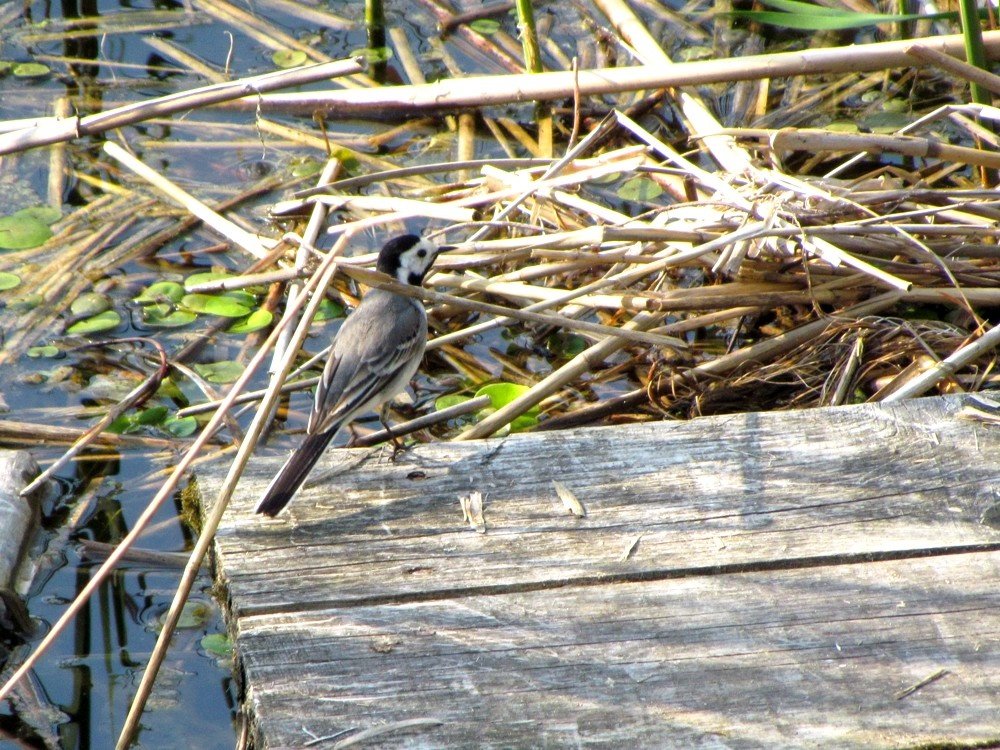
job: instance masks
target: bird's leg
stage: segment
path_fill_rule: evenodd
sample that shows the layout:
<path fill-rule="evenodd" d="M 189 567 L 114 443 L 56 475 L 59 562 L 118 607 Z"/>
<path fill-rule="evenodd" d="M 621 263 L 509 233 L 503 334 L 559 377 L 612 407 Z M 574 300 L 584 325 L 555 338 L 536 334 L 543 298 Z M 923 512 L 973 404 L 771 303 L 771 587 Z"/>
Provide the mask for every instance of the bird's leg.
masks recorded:
<path fill-rule="evenodd" d="M 349 437 L 344 447 L 347 448 L 353 448 L 358 436 L 354 428 L 353 422 L 347 426 Z"/>
<path fill-rule="evenodd" d="M 390 461 L 395 461 L 398 454 L 404 450 L 405 446 L 393 432 L 387 421 L 388 405 L 383 405 L 379 411 L 379 419 L 382 425 L 388 434 L 393 444 L 393 452 Z"/>

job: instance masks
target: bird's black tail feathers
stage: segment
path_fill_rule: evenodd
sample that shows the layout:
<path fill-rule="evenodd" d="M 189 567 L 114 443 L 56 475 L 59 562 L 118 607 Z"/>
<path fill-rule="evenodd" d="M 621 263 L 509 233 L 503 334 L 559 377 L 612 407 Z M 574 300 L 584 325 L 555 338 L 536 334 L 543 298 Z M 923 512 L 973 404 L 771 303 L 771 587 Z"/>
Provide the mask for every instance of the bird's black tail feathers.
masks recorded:
<path fill-rule="evenodd" d="M 303 483 L 336 433 L 336 428 L 320 433 L 307 436 L 303 442 L 288 459 L 269 484 L 256 508 L 256 513 L 274 517 L 286 506 Z"/>

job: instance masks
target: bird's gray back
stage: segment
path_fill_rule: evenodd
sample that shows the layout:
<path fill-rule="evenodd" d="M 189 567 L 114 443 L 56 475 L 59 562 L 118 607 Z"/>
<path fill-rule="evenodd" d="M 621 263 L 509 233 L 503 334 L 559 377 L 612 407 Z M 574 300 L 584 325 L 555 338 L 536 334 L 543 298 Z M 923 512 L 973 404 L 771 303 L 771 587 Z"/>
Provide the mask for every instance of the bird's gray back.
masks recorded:
<path fill-rule="evenodd" d="M 365 395 L 390 384 L 389 398 L 402 389 L 417 369 L 427 338 L 426 314 L 423 305 L 417 300 L 382 290 L 371 290 L 365 295 L 361 304 L 344 322 L 334 342 L 334 347 L 323 374 L 320 386 L 323 409 L 316 408 L 310 419 L 309 432 L 322 431 L 329 428 L 334 422 L 347 418 L 370 399 Z M 319 414 L 325 414 L 326 418 L 319 421 Z"/>

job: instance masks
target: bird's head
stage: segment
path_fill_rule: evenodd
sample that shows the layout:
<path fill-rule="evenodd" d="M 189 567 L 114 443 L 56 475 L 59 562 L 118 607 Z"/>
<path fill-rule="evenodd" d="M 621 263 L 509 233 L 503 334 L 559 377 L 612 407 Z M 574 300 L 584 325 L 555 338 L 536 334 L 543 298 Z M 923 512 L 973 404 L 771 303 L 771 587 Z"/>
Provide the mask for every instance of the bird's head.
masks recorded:
<path fill-rule="evenodd" d="M 377 260 L 376 269 L 391 276 L 400 282 L 420 286 L 438 253 L 451 248 L 439 245 L 417 235 L 409 234 L 392 238 L 382 247 Z"/>

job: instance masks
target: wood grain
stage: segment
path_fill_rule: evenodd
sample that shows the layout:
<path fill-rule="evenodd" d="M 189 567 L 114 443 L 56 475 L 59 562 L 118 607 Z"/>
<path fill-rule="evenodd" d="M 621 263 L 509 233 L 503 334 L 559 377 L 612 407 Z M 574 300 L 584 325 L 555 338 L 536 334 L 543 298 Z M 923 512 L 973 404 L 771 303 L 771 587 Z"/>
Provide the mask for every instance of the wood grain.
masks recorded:
<path fill-rule="evenodd" d="M 958 399 L 937 398 L 873 405 L 542 433 L 488 441 L 420 446 L 393 463 L 372 460 L 300 494 L 284 517 L 266 521 L 252 515 L 252 504 L 282 457 L 255 462 L 217 537 L 217 566 L 226 586 L 259 741 L 269 747 L 302 745 L 304 725 L 318 734 L 423 718 L 440 720 L 370 738 L 364 747 L 685 747 L 706 743 L 726 747 L 884 747 L 915 742 L 1000 740 L 1000 612 L 996 582 L 1000 567 L 998 442 L 997 428 L 955 418 Z M 485 534 L 463 522 L 459 498 L 475 490 L 485 494 Z M 571 515 L 555 490 L 555 479 L 581 500 L 587 516 Z M 224 468 L 203 470 L 199 485 L 210 502 Z M 360 459 L 364 452 L 330 451 L 324 466 Z M 942 670 L 947 672 L 899 701 L 893 696 Z"/>

